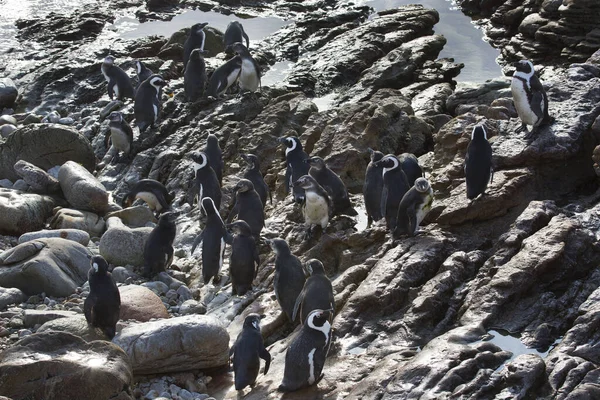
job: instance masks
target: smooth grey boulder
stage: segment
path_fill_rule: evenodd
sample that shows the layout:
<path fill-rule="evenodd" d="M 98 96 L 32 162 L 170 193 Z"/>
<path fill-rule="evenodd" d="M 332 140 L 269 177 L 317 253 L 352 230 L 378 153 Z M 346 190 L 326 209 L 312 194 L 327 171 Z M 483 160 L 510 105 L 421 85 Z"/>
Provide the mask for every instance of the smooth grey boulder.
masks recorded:
<path fill-rule="evenodd" d="M 229 335 L 224 326 L 214 317 L 198 315 L 185 316 L 137 324 L 125 327 L 112 341 L 125 350 L 131 360 L 135 374 L 152 374 L 212 368 L 228 365 Z"/>
<path fill-rule="evenodd" d="M 5 108 L 9 108 L 13 106 L 18 96 L 18 90 L 14 82 L 9 78 L 0 78 L 0 109 Z"/>
<path fill-rule="evenodd" d="M 11 115 L 1 115 L 0 118 L 0 126 L 2 126 L 6 124 L 8 124 L 16 126 L 18 122 L 17 121 L 15 117 Z"/>
<path fill-rule="evenodd" d="M 23 325 L 27 328 L 33 327 L 38 324 L 42 325 L 49 321 L 65 318 L 74 317 L 79 314 L 73 311 L 61 310 L 31 310 L 27 309 L 23 311 Z"/>
<path fill-rule="evenodd" d="M 146 227 L 149 222 L 158 223 L 152 211 L 148 207 L 141 205 L 130 207 L 116 211 L 111 212 L 106 215 L 106 218 L 115 217 L 120 218 L 123 223 L 131 228 Z"/>
<path fill-rule="evenodd" d="M 24 160 L 18 160 L 14 166 L 15 172 L 29 185 L 34 192 L 44 194 L 59 192 L 60 186 L 59 181 L 42 169 Z"/>
<path fill-rule="evenodd" d="M 33 240 L 41 238 L 61 238 L 74 241 L 83 245 L 83 246 L 87 246 L 90 240 L 90 236 L 88 232 L 82 230 L 74 229 L 60 229 L 56 230 L 42 230 L 34 232 L 29 232 L 24 234 L 19 237 L 18 242 L 20 244 Z"/>
<path fill-rule="evenodd" d="M 37 331 L 37 333 L 52 331 L 56 331 L 67 332 L 88 341 L 99 340 L 109 340 L 109 338 L 103 333 L 101 329 L 93 327 L 87 323 L 84 315 L 78 314 L 70 317 L 53 319 L 44 323 Z"/>
<path fill-rule="evenodd" d="M 66 208 L 59 208 L 61 209 L 56 209 L 52 218 L 49 223 L 51 228 L 56 229 L 70 229 L 81 230 L 89 233 L 91 237 L 100 237 L 104 231 L 106 224 L 104 220 L 96 214 L 88 211 L 83 211 Z"/>
<path fill-rule="evenodd" d="M 59 171 L 58 180 L 63 191 L 64 195 L 67 200 L 74 208 L 84 210 L 97 212 L 101 214 L 105 213 L 108 207 L 108 194 L 104 186 L 85 168 L 73 161 L 68 161 L 61 166 Z"/>
<path fill-rule="evenodd" d="M 0 126 L 0 136 L 5 138 L 9 136 L 11 134 L 18 129 L 16 125 L 8 124 L 4 124 Z"/>
<path fill-rule="evenodd" d="M 87 281 L 87 274 L 90 268 L 90 261 L 91 253 L 87 248 L 75 242 L 60 238 L 44 238 L 23 243 L 0 254 L 0 287 L 15 287 L 20 289 L 28 295 L 38 294 L 44 292 L 49 296 L 62 297 L 68 296 L 74 292 L 76 288 Z"/>
<path fill-rule="evenodd" d="M 109 263 L 120 266 L 127 265 L 142 266 L 144 262 L 143 254 L 145 243 L 153 228 L 136 228 L 132 229 L 124 225 L 119 218 L 112 217 L 107 220 L 108 230 L 102 235 L 99 246 L 99 252 Z"/>
<path fill-rule="evenodd" d="M 46 219 L 52 215 L 52 211 L 56 205 L 56 199 L 45 195 L 26 193 L 11 189 L 0 188 L 0 234 L 19 235 L 31 231 L 36 231 L 44 227 Z"/>
<path fill-rule="evenodd" d="M 0 310 L 4 309 L 7 306 L 11 304 L 23 302 L 27 298 L 25 294 L 19 289 L 15 288 L 8 288 L 0 287 Z"/>

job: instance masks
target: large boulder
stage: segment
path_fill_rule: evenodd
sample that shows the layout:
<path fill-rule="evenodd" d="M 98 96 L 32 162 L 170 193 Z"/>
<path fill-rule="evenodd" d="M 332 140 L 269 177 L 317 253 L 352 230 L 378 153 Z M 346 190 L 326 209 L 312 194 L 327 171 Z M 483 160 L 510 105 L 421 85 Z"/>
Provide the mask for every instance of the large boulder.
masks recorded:
<path fill-rule="evenodd" d="M 137 285 L 128 285 L 119 287 L 121 301 L 120 314 L 120 320 L 135 320 L 143 322 L 147 322 L 151 319 L 162 319 L 169 318 L 168 311 L 160 298 L 153 292 L 149 289 L 145 287 Z"/>
<path fill-rule="evenodd" d="M 0 78 L 0 110 L 3 108 L 9 108 L 13 106 L 18 96 L 18 91 L 16 86 L 14 82 L 9 78 Z"/>
<path fill-rule="evenodd" d="M 172 372 L 212 368 L 224 366 L 228 364 L 229 335 L 227 331 L 216 318 L 202 315 L 191 315 L 137 324 L 125 327 L 112 341 L 125 350 L 131 360 L 135 374 L 158 374 Z"/>
<path fill-rule="evenodd" d="M 107 341 L 95 341 L 89 342 L 65 332 L 45 332 L 26 337 L 0 355 L 0 393 L 10 397 L 15 400 L 26 399 L 50 400 L 54 399 L 119 400 L 133 399 L 130 388 L 133 380 L 132 370 L 127 355 L 117 346 Z"/>
<path fill-rule="evenodd" d="M 53 208 L 57 205 L 55 199 L 48 196 L 21 192 L 16 190 L 0 188 L 0 234 L 16 235 L 20 235 L 26 232 L 39 230 L 44 227 L 46 219 L 51 216 Z"/>
<path fill-rule="evenodd" d="M 58 179 L 66 199 L 73 207 L 78 209 L 92 211 L 104 214 L 108 207 L 108 194 L 104 186 L 87 170 L 76 162 L 68 161 L 62 165 L 59 171 Z"/>
<path fill-rule="evenodd" d="M 67 332 L 88 341 L 99 340 L 109 340 L 102 330 L 89 325 L 84 315 L 79 314 L 71 317 L 61 318 L 57 318 L 46 322 L 38 329 L 36 333 L 40 333 L 50 331 L 56 331 Z"/>
<path fill-rule="evenodd" d="M 112 217 L 108 219 L 108 225 L 109 229 L 102 235 L 99 246 L 99 252 L 109 263 L 121 266 L 129 264 L 137 266 L 142 266 L 144 262 L 144 249 L 145 243 L 153 228 L 136 228 L 132 229 L 124 225 L 119 218 Z"/>
<path fill-rule="evenodd" d="M 95 166 L 95 157 L 92 146 L 88 140 L 74 129 L 55 124 L 32 124 L 18 129 L 9 136 L 4 143 L 0 144 L 0 179 L 8 179 L 14 181 L 20 178 L 14 169 L 15 163 L 20 160 L 24 160 L 41 168 L 47 170 L 57 165 L 61 165 L 70 160 L 80 164 L 85 168 L 91 171 Z"/>
<path fill-rule="evenodd" d="M 38 294 L 44 292 L 49 296 L 66 297 L 73 293 L 75 289 L 87 281 L 87 274 L 90 268 L 89 258 L 91 254 L 89 250 L 78 243 L 60 238 L 44 238 L 23 243 L 0 254 L 0 287 L 15 287 L 20 289 L 28 295 Z"/>
<path fill-rule="evenodd" d="M 20 236 L 18 240 L 19 244 L 25 243 L 25 242 L 41 238 L 57 237 L 77 242 L 85 246 L 89 244 L 90 237 L 89 233 L 85 231 L 76 229 L 59 229 L 57 230 L 42 230 L 33 232 L 29 232 L 24 234 Z"/>
<path fill-rule="evenodd" d="M 92 237 L 100 237 L 105 229 L 106 224 L 104 220 L 95 213 L 66 208 L 55 209 L 55 213 L 49 223 L 51 228 L 56 230 L 71 229 L 81 230 L 87 232 Z"/>
<path fill-rule="evenodd" d="M 57 180 L 42 169 L 24 160 L 19 160 L 14 166 L 15 171 L 31 188 L 34 192 L 44 194 L 55 193 L 60 189 L 60 185 Z"/>
<path fill-rule="evenodd" d="M 11 304 L 18 303 L 26 299 L 26 295 L 20 290 L 16 288 L 8 288 L 0 287 L 0 310 L 4 309 L 7 306 Z"/>

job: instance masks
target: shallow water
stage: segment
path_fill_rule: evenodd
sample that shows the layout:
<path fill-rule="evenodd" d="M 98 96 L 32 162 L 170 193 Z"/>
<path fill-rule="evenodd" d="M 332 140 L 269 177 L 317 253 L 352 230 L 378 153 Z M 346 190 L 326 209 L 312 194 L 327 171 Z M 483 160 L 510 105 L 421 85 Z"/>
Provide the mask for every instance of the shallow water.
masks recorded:
<path fill-rule="evenodd" d="M 560 339 L 556 340 L 546 351 L 540 351 L 534 348 L 530 348 L 523 344 L 518 337 L 511 335 L 506 332 L 502 332 L 495 330 L 491 330 L 487 332 L 491 337 L 484 340 L 494 344 L 506 351 L 510 351 L 514 355 L 506 362 L 513 360 L 518 356 L 524 354 L 534 354 L 539 356 L 544 359 L 548 354 L 560 341 Z"/>

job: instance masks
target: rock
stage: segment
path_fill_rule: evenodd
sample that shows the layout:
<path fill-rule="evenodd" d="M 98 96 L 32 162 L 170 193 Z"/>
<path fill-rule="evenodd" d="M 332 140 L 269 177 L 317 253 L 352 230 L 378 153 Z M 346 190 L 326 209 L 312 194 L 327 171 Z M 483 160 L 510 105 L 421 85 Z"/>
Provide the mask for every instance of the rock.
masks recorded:
<path fill-rule="evenodd" d="M 1 188 L 10 189 L 13 187 L 13 183 L 9 180 L 7 179 L 3 179 L 1 180 L 0 181 L 0 186 Z"/>
<path fill-rule="evenodd" d="M 91 212 L 77 210 L 66 208 L 60 208 L 55 210 L 54 216 L 52 218 L 49 223 L 51 228 L 58 230 L 69 229 L 81 230 L 87 232 L 92 237 L 100 237 L 105 229 L 106 222 L 96 214 Z"/>
<path fill-rule="evenodd" d="M 34 114 L 28 114 L 25 118 L 22 123 L 24 125 L 38 124 L 41 123 L 42 119 L 42 117 Z"/>
<path fill-rule="evenodd" d="M 88 245 L 90 239 L 90 235 L 86 231 L 75 229 L 63 229 L 59 230 L 43 230 L 35 232 L 29 232 L 24 234 L 19 237 L 18 242 L 20 244 L 36 239 L 43 238 L 57 237 L 78 242 L 84 246 Z"/>
<path fill-rule="evenodd" d="M 153 213 L 148 207 L 141 205 L 138 206 L 130 207 L 120 210 L 108 213 L 106 216 L 107 219 L 111 217 L 116 217 L 120 218 L 122 222 L 130 228 L 147 227 L 149 222 L 157 223 L 157 219 L 155 217 Z"/>
<path fill-rule="evenodd" d="M 0 110 L 3 108 L 11 108 L 14 104 L 18 96 L 18 91 L 16 86 L 14 82 L 9 78 L 0 78 Z"/>
<path fill-rule="evenodd" d="M 49 321 L 55 320 L 61 318 L 71 318 L 79 315 L 75 312 L 71 311 L 59 310 L 30 310 L 28 309 L 23 311 L 23 325 L 28 328 L 32 328 L 36 325 L 42 325 Z"/>
<path fill-rule="evenodd" d="M 31 187 L 34 192 L 42 194 L 56 193 L 60 188 L 59 182 L 42 169 L 32 164 L 22 160 L 20 160 L 15 163 L 14 168 L 16 173 L 20 177 Z"/>
<path fill-rule="evenodd" d="M 124 328 L 112 341 L 125 350 L 131 360 L 135 374 L 154 374 L 220 367 L 228 364 L 229 334 L 216 318 L 207 316 L 191 315 L 132 325 Z"/>
<path fill-rule="evenodd" d="M 109 340 L 109 338 L 103 333 L 101 329 L 93 327 L 87 323 L 84 315 L 79 314 L 75 316 L 64 318 L 58 318 L 45 323 L 36 331 L 39 333 L 54 331 L 67 332 L 81 338 L 86 341 L 103 340 Z"/>
<path fill-rule="evenodd" d="M 11 134 L 18 129 L 16 125 L 8 124 L 4 124 L 0 126 L 0 136 L 6 138 Z"/>
<path fill-rule="evenodd" d="M 183 61 L 183 45 L 189 34 L 190 28 L 184 28 L 172 34 L 167 42 L 163 45 L 158 54 L 158 57 L 162 59 L 169 59 L 181 62 Z M 223 41 L 223 33 L 211 26 L 208 26 L 203 29 L 206 35 L 204 50 L 208 53 L 204 57 L 213 57 L 224 50 Z"/>
<path fill-rule="evenodd" d="M 25 192 L 29 191 L 29 186 L 24 180 L 20 179 L 18 179 L 13 185 L 13 189 L 18 191 Z"/>
<path fill-rule="evenodd" d="M 134 320 L 142 322 L 146 322 L 152 319 L 165 319 L 170 317 L 161 299 L 154 293 L 146 287 L 135 285 L 130 285 L 126 286 L 121 286 L 119 290 L 121 298 L 120 320 Z"/>
<path fill-rule="evenodd" d="M 93 170 L 95 166 L 95 156 L 89 141 L 75 130 L 61 125 L 47 124 L 38 124 L 20 128 L 7 138 L 5 142 L 0 145 L 0 179 L 5 178 L 15 180 L 19 178 L 14 169 L 14 164 L 21 159 L 47 170 L 57 165 L 61 165 L 70 160 L 80 164 L 89 171 Z"/>
<path fill-rule="evenodd" d="M 50 217 L 52 210 L 56 205 L 56 201 L 54 198 L 44 195 L 25 193 L 11 189 L 0 188 L 0 234 L 20 235 L 26 232 L 39 230 L 44 227 L 46 219 Z"/>
<path fill-rule="evenodd" d="M 50 296 L 65 297 L 75 292 L 76 288 L 87 281 L 87 274 L 90 268 L 89 258 L 92 254 L 84 246 L 72 241 L 59 238 L 45 238 L 31 241 L 21 244 L 0 254 L 0 287 L 15 287 L 20 289 L 28 295 L 38 294 L 43 292 Z"/>
<path fill-rule="evenodd" d="M 8 288 L 0 287 L 0 310 L 5 309 L 9 304 L 19 303 L 23 301 L 27 298 L 25 294 L 20 290 L 16 288 Z"/>
<path fill-rule="evenodd" d="M 145 243 L 153 228 L 136 228 L 132 229 L 126 226 L 116 217 L 112 217 L 108 219 L 108 224 L 114 224 L 102 236 L 100 241 L 99 248 L 100 253 L 109 263 L 122 266 L 127 265 L 142 266 L 144 262 L 143 254 Z"/>
<path fill-rule="evenodd" d="M 192 295 L 188 287 L 184 285 L 181 285 L 176 291 L 180 301 L 186 301 L 192 299 Z"/>
<path fill-rule="evenodd" d="M 104 186 L 87 170 L 80 165 L 71 161 L 69 161 L 61 166 L 58 179 L 66 199 L 75 208 L 104 214 L 108 207 L 108 194 Z"/>
<path fill-rule="evenodd" d="M 2 126 L 6 124 L 12 125 L 16 127 L 17 123 L 18 123 L 15 117 L 14 117 L 10 115 L 0 115 L 0 126 Z"/>
<path fill-rule="evenodd" d="M 138 275 L 128 270 L 127 268 L 118 266 L 118 267 L 113 268 L 112 272 L 112 276 L 116 283 L 125 283 L 129 279 L 139 279 Z"/>
<path fill-rule="evenodd" d="M 54 110 L 49 113 L 42 119 L 42 123 L 51 123 L 55 124 L 58 123 L 61 117 L 59 113 L 56 111 Z"/>
<path fill-rule="evenodd" d="M 160 281 L 152 281 L 150 282 L 146 282 L 141 285 L 149 289 L 158 295 L 162 295 L 166 294 L 169 290 L 169 286 L 166 284 Z"/>
<path fill-rule="evenodd" d="M 133 380 L 132 370 L 126 354 L 117 346 L 107 341 L 97 341 L 89 342 L 65 332 L 46 332 L 28 336 L 22 339 L 3 353 L 0 363 L 0 392 L 16 400 L 28 398 L 61 399 L 77 399 L 102 400 L 110 399 L 132 400 L 131 387 Z"/>
<path fill-rule="evenodd" d="M 190 299 L 183 302 L 179 309 L 179 313 L 182 315 L 197 314 L 205 314 L 207 310 L 206 311 L 206 306 L 202 303 L 192 299 Z"/>

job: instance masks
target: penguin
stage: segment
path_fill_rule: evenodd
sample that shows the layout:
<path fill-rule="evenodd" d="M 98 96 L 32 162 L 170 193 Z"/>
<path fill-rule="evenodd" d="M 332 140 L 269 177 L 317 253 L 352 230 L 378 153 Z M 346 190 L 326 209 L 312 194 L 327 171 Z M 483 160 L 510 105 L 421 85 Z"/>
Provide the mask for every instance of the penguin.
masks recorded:
<path fill-rule="evenodd" d="M 134 62 L 136 67 L 136 71 L 138 79 L 138 89 L 141 84 L 141 83 L 147 79 L 152 75 L 153 75 L 153 71 L 148 68 L 143 62 L 139 60 L 135 60 Z"/>
<path fill-rule="evenodd" d="M 160 75 L 152 75 L 143 82 L 140 85 L 135 95 L 134 109 L 134 113 L 136 120 L 136 124 L 141 132 L 143 132 L 149 127 L 153 127 L 158 119 L 161 106 L 161 100 L 160 96 L 162 88 L 167 85 L 165 81 Z"/>
<path fill-rule="evenodd" d="M 99 328 L 112 340 L 116 333 L 116 326 L 119 319 L 121 302 L 119 291 L 108 269 L 108 264 L 102 256 L 98 255 L 94 255 L 91 259 L 91 268 L 88 273 L 88 280 L 90 289 L 89 294 L 84 302 L 84 314 L 87 322 L 91 325 Z"/>
<path fill-rule="evenodd" d="M 191 28 L 189 34 L 184 43 L 183 61 L 184 71 L 187 67 L 187 65 L 191 54 L 194 49 L 200 49 L 203 53 L 206 40 L 206 34 L 203 30 L 209 23 L 195 23 Z"/>
<path fill-rule="evenodd" d="M 216 209 L 219 210 L 221 205 L 221 199 L 222 197 L 221 188 L 217 177 L 209 162 L 208 156 L 204 152 L 196 151 L 191 153 L 192 165 L 194 172 L 194 181 L 188 191 L 188 205 L 193 206 L 195 197 L 198 196 L 198 203 L 201 204 L 203 198 L 210 197 L 214 202 Z"/>
<path fill-rule="evenodd" d="M 305 321 L 311 312 L 318 309 L 327 309 L 332 310 L 330 323 L 333 319 L 335 310 L 335 299 L 331 282 L 325 273 L 323 264 L 318 259 L 311 259 L 305 265 L 309 275 L 300 294 L 299 294 L 295 303 L 292 317 L 294 320 L 299 316 L 301 321 Z"/>
<path fill-rule="evenodd" d="M 101 67 L 101 70 L 108 84 L 108 94 L 111 101 L 116 96 L 117 100 L 122 100 L 125 98 L 129 98 L 134 99 L 134 89 L 132 85 L 130 77 L 119 67 L 114 64 L 115 58 L 109 55 L 104 60 Z"/>
<path fill-rule="evenodd" d="M 258 243 L 261 232 L 264 226 L 264 216 L 263 205 L 258 194 L 254 189 L 252 182 L 246 179 L 241 179 L 234 188 L 234 193 L 236 194 L 235 203 L 227 219 L 227 223 L 231 222 L 236 215 L 238 220 L 244 220 L 249 226 L 252 234 L 257 242 Z"/>
<path fill-rule="evenodd" d="M 246 46 L 238 42 L 231 46 L 232 51 L 240 57 L 242 62 L 241 65 L 241 71 L 238 78 L 238 82 L 241 90 L 243 91 L 256 92 L 261 86 L 261 72 L 259 64 L 254 59 L 249 52 Z"/>
<path fill-rule="evenodd" d="M 412 187 L 417 179 L 421 177 L 424 177 L 423 174 L 422 168 L 421 168 L 415 155 L 411 153 L 403 153 L 398 156 L 400 163 L 401 168 L 404 172 L 407 178 L 408 183 L 409 187 Z"/>
<path fill-rule="evenodd" d="M 306 319 L 303 326 L 298 333 L 292 340 L 286 352 L 283 381 L 277 390 L 284 392 L 292 392 L 318 383 L 325 376 L 322 372 L 325 362 L 328 353 L 331 345 L 332 331 L 330 322 L 331 318 L 331 311 L 318 309 L 311 312 Z"/>
<path fill-rule="evenodd" d="M 109 115 L 110 141 L 112 142 L 112 146 L 119 152 L 123 152 L 126 156 L 131 153 L 134 136 L 133 131 L 130 125 L 123 117 L 122 112 L 114 111 Z"/>
<path fill-rule="evenodd" d="M 203 50 L 199 49 L 194 49 L 191 53 L 188 63 L 186 66 L 184 74 L 184 90 L 186 98 L 188 102 L 194 102 L 200 99 L 204 94 L 205 87 L 207 80 L 206 68 L 204 59 L 202 55 Z"/>
<path fill-rule="evenodd" d="M 352 207 L 347 189 L 340 177 L 327 167 L 324 160 L 320 157 L 312 157 L 305 160 L 304 161 L 310 165 L 309 174 L 311 176 L 327 191 L 333 203 L 333 215 L 344 214 L 353 216 L 358 214 Z"/>
<path fill-rule="evenodd" d="M 163 184 L 153 179 L 142 179 L 136 183 L 123 199 L 122 204 L 124 208 L 130 207 L 136 199 L 140 199 L 147 203 L 150 209 L 159 214 L 169 209 L 172 202 L 175 196 L 174 192 L 169 193 Z"/>
<path fill-rule="evenodd" d="M 161 215 L 156 225 L 149 235 L 144 247 L 144 266 L 143 275 L 148 278 L 165 271 L 169 268 L 173 260 L 173 244 L 176 234 L 176 229 L 175 220 L 178 215 L 172 212 L 168 212 Z"/>
<path fill-rule="evenodd" d="M 383 187 L 381 199 L 381 208 L 382 214 L 386 221 L 387 228 L 393 231 L 395 227 L 399 204 L 405 194 L 410 188 L 406 175 L 403 171 L 399 159 L 394 155 L 388 154 L 374 164 L 376 167 L 383 167 Z"/>
<path fill-rule="evenodd" d="M 420 224 L 431 208 L 433 200 L 433 191 L 428 181 L 421 177 L 416 180 L 414 185 L 403 197 L 398 207 L 397 221 L 395 228 L 392 232 L 393 238 L 398 238 L 403 235 L 414 236 Z"/>
<path fill-rule="evenodd" d="M 521 60 L 513 64 L 516 69 L 511 82 L 511 90 L 516 111 L 523 125 L 516 132 L 527 131 L 527 125 L 532 125 L 532 130 L 526 134 L 525 138 L 529 139 L 537 132 L 540 127 L 554 122 L 554 118 L 550 117 L 548 113 L 548 100 L 547 95 L 539 79 L 535 74 L 534 65 L 528 60 Z"/>
<path fill-rule="evenodd" d="M 271 360 L 271 356 L 267 349 L 265 348 L 260 328 L 260 316 L 255 313 L 251 313 L 245 318 L 242 330 L 237 337 L 235 342 L 229 352 L 229 358 L 233 360 L 234 381 L 236 390 L 242 390 L 248 386 L 254 387 L 259 373 L 260 365 L 260 358 L 265 359 L 264 376 L 268 372 Z"/>
<path fill-rule="evenodd" d="M 220 149 L 218 138 L 213 134 L 209 134 L 207 138 L 207 142 L 204 151 L 208 158 L 209 164 L 214 171 L 218 179 L 220 185 L 222 185 L 222 181 L 224 165 L 221 148 Z"/>
<path fill-rule="evenodd" d="M 264 208 L 268 197 L 272 205 L 272 198 L 270 190 L 267 184 L 265 183 L 264 178 L 260 170 L 259 160 L 257 156 L 253 154 L 240 154 L 241 158 L 247 163 L 247 167 L 243 173 L 243 178 L 250 180 L 253 184 L 256 191 L 258 193 Z"/>
<path fill-rule="evenodd" d="M 383 189 L 383 166 L 375 166 L 375 163 L 383 158 L 383 153 L 369 148 L 368 150 L 370 154 L 370 161 L 367 167 L 365 175 L 365 181 L 363 187 L 363 195 L 368 221 L 367 227 L 370 227 L 373 221 L 378 221 L 382 218 L 381 201 L 381 197 Z"/>
<path fill-rule="evenodd" d="M 205 94 L 209 97 L 217 98 L 222 96 L 227 90 L 230 87 L 237 81 L 241 71 L 242 65 L 242 60 L 240 56 L 235 56 L 216 69 L 210 77 Z"/>
<path fill-rule="evenodd" d="M 466 179 L 466 190 L 468 199 L 472 200 L 479 196 L 484 194 L 488 184 L 493 178 L 492 149 L 490 144 L 487 139 L 487 133 L 484 125 L 478 125 L 473 128 L 471 139 L 466 152 L 464 168 Z"/>
<path fill-rule="evenodd" d="M 304 175 L 297 180 L 294 184 L 294 187 L 301 187 L 305 192 L 305 200 L 302 209 L 307 229 L 305 236 L 305 240 L 312 238 L 312 225 L 320 225 L 324 233 L 333 211 L 333 204 L 327 192 L 318 184 L 314 178 L 309 175 Z"/>
<path fill-rule="evenodd" d="M 257 271 L 260 261 L 255 241 L 249 225 L 244 220 L 239 220 L 227 225 L 228 231 L 233 231 L 233 235 L 228 235 L 228 242 L 231 246 L 230 264 L 229 269 L 232 282 L 232 295 L 242 296 L 252 289 L 252 280 L 256 277 Z"/>
<path fill-rule="evenodd" d="M 295 186 L 294 183 L 301 177 L 308 174 L 310 166 L 303 161 L 309 157 L 305 151 L 304 153 L 300 140 L 296 137 L 284 137 L 279 139 L 280 143 L 284 144 L 286 147 L 285 153 L 286 157 L 286 192 L 293 190 L 294 199 L 296 203 L 303 203 L 305 198 L 304 191 L 300 186 Z"/>
<path fill-rule="evenodd" d="M 231 21 L 228 25 L 225 32 L 223 39 L 225 48 L 227 48 L 237 42 L 241 42 L 246 41 L 246 47 L 249 48 L 249 37 L 245 32 L 241 23 L 237 21 Z"/>
<path fill-rule="evenodd" d="M 267 242 L 275 253 L 275 272 L 273 285 L 277 301 L 290 322 L 294 324 L 299 322 L 293 312 L 296 301 L 304 286 L 306 278 L 300 261 L 291 251 L 286 241 L 279 238 L 267 240 Z"/>
<path fill-rule="evenodd" d="M 204 283 L 207 284 L 213 278 L 213 284 L 217 284 L 220 279 L 219 273 L 223 265 L 223 258 L 228 235 L 224 222 L 221 218 L 213 200 L 209 197 L 204 197 L 201 202 L 201 206 L 207 216 L 204 230 L 199 234 L 194 242 L 190 253 L 193 254 L 197 246 L 202 242 L 202 272 Z"/>

